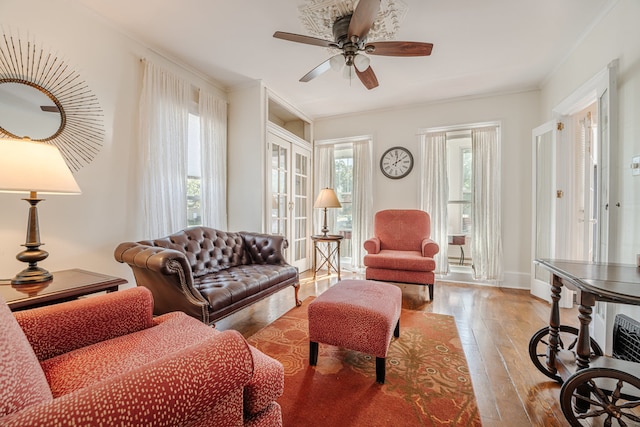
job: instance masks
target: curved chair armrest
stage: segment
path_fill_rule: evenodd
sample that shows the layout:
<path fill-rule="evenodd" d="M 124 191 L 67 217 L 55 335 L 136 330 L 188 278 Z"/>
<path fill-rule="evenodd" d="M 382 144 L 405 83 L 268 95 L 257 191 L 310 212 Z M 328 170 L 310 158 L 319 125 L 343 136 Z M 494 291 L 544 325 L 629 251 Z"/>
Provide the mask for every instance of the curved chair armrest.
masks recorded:
<path fill-rule="evenodd" d="M 375 237 L 369 239 L 364 242 L 364 249 L 370 254 L 376 254 L 380 252 L 380 242 L 379 238 Z"/>
<path fill-rule="evenodd" d="M 209 419 L 212 425 L 225 422 L 229 425 L 242 425 L 243 386 L 250 380 L 253 373 L 253 361 L 248 344 L 238 332 L 229 330 L 216 335 L 197 345 L 191 346 L 168 356 L 114 378 L 43 403 L 33 405 L 13 414 L 0 418 L 0 422 L 4 427 L 19 426 L 84 425 L 90 420 L 92 425 L 138 425 L 143 426 L 189 425 Z M 228 419 L 236 416 L 237 420 Z"/>
<path fill-rule="evenodd" d="M 437 254 L 439 251 L 439 245 L 431 239 L 430 238 L 428 239 L 424 239 L 422 242 L 422 255 L 425 257 L 433 258 L 433 256 Z"/>
<path fill-rule="evenodd" d="M 150 291 L 145 288 L 132 288 L 90 298 L 85 298 L 33 309 L 15 312 L 14 316 L 24 332 L 39 360 L 44 360 L 89 345 L 148 328 L 154 325 L 153 316 L 153 299 Z"/>

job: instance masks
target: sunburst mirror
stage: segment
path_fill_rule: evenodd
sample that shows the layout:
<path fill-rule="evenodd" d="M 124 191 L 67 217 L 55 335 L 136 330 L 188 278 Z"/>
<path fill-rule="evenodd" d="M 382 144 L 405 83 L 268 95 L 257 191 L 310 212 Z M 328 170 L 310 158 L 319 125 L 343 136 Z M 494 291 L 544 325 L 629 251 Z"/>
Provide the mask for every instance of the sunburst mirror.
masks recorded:
<path fill-rule="evenodd" d="M 92 161 L 101 149 L 104 137 L 103 116 L 98 100 L 78 74 L 62 60 L 48 52 L 34 42 L 9 34 L 3 34 L 0 43 L 0 137 L 25 138 L 54 145 L 60 150 L 67 164 L 72 171 L 77 171 Z"/>

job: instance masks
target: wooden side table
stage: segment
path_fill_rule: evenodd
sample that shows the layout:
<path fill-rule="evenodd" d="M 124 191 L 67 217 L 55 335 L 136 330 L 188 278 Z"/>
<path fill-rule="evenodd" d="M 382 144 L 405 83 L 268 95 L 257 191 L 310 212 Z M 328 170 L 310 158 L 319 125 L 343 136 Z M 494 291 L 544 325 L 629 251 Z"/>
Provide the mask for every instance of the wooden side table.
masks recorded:
<path fill-rule="evenodd" d="M 465 245 L 466 239 L 466 235 L 462 234 L 457 234 L 455 235 L 448 235 L 448 244 L 451 245 L 456 245 L 460 246 L 461 255 L 460 256 L 459 261 L 459 265 L 464 265 L 465 257 L 463 246 Z"/>
<path fill-rule="evenodd" d="M 36 285 L 12 285 L 8 283 L 0 283 L 0 294 L 12 311 L 28 309 L 72 300 L 82 296 L 104 291 L 111 292 L 117 291 L 119 286 L 128 283 L 125 279 L 79 269 L 72 269 L 53 272 L 53 278 L 50 282 Z"/>
<path fill-rule="evenodd" d="M 327 275 L 330 275 L 332 267 L 337 272 L 338 276 L 338 280 L 341 280 L 340 273 L 340 243 L 345 237 L 341 235 L 312 235 L 311 238 L 314 243 L 313 270 L 313 277 L 315 281 L 317 272 L 326 265 L 327 269 Z M 317 262 L 318 255 L 320 255 L 321 261 L 319 266 Z M 327 243 L 324 248 L 321 243 Z"/>

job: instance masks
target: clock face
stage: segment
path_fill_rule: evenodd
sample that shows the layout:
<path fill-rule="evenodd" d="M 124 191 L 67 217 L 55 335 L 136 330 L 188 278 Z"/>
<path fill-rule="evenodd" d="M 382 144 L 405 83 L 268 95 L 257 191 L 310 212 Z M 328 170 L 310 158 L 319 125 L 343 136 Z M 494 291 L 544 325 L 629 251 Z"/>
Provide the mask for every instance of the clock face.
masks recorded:
<path fill-rule="evenodd" d="M 402 178 L 408 175 L 411 171 L 413 167 L 413 157 L 410 151 L 402 147 L 392 147 L 383 154 L 380 161 L 380 167 L 383 174 L 389 178 L 394 179 Z"/>

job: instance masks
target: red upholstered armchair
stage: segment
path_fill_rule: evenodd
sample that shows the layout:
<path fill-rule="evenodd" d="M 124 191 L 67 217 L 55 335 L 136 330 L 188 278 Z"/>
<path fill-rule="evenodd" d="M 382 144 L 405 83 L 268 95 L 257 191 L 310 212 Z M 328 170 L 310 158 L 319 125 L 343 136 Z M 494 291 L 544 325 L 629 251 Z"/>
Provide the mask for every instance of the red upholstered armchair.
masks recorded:
<path fill-rule="evenodd" d="M 0 300 L 0 426 L 52 426 L 56 425 L 113 426 L 282 426 L 280 406 L 275 401 L 283 393 L 284 373 L 281 364 L 250 346 L 237 331 L 220 332 L 181 312 L 171 313 L 152 318 L 153 298 L 146 288 L 138 287 L 113 293 L 30 310 L 11 313 L 7 305 Z"/>
<path fill-rule="evenodd" d="M 429 289 L 429 298 L 433 301 L 433 290 L 435 279 L 434 271 L 436 266 L 433 256 L 439 252 L 439 245 L 430 239 L 430 218 L 428 213 L 420 210 L 384 210 L 376 213 L 374 219 L 374 237 L 364 242 L 364 247 L 368 254 L 364 256 L 363 262 L 366 267 L 366 279 L 427 285 Z"/>

